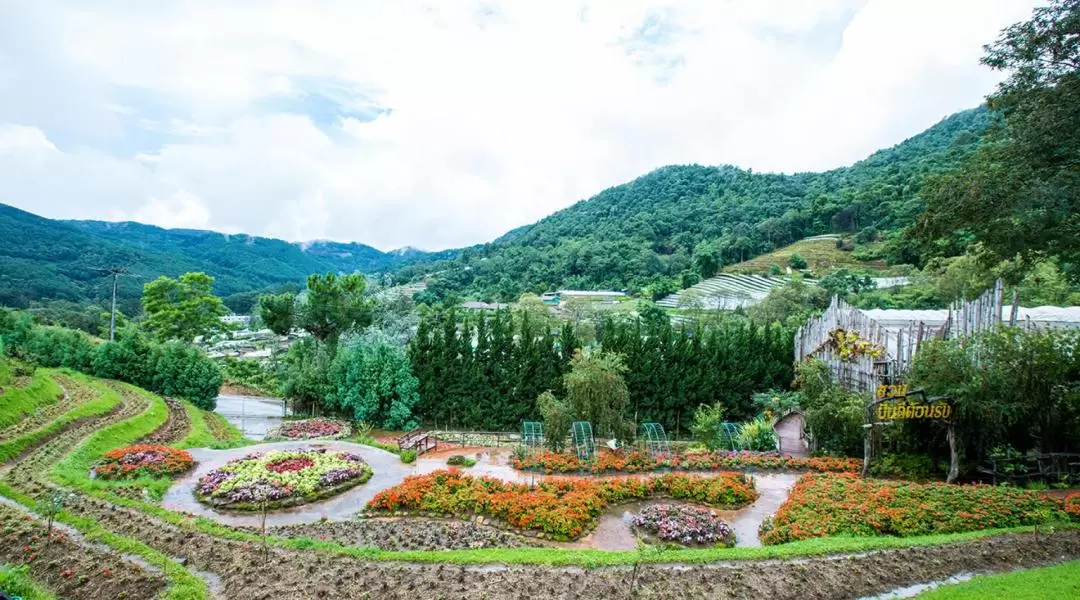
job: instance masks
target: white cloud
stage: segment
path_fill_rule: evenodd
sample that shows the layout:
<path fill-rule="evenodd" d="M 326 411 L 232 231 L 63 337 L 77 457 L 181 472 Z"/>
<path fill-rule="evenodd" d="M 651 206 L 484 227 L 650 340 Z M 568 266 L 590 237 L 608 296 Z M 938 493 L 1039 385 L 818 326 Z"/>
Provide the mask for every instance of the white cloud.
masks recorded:
<path fill-rule="evenodd" d="M 250 3 L 186 2 L 20 3 L 0 24 L 0 169 L 6 202 L 50 216 L 143 219 L 166 225 L 210 228 L 298 239 L 327 238 L 355 240 L 385 248 L 408 245 L 435 249 L 481 242 L 664 164 L 692 162 L 791 171 L 836 167 L 914 134 L 950 113 L 973 106 L 992 88 L 998 76 L 977 64 L 982 44 L 995 39 L 998 29 L 1027 16 L 1035 0 L 739 0 L 730 2 L 564 1 L 539 2 L 367 3 L 348 1 Z M 17 142 L 26 151 L 4 151 Z"/>

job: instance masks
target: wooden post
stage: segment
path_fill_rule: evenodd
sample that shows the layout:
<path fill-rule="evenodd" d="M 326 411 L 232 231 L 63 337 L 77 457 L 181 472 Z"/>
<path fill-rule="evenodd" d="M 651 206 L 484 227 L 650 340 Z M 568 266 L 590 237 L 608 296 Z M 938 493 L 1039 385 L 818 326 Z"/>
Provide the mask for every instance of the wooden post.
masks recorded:
<path fill-rule="evenodd" d="M 954 420 L 950 418 L 948 425 L 947 437 L 949 445 L 950 455 L 950 465 L 947 477 L 947 483 L 955 483 L 958 477 L 959 471 L 959 461 L 956 436 Z"/>
<path fill-rule="evenodd" d="M 868 477 L 872 454 L 872 440 L 874 424 L 874 420 L 873 403 L 867 404 L 866 419 L 867 426 L 865 427 L 864 440 L 864 459 L 862 471 L 862 477 Z"/>

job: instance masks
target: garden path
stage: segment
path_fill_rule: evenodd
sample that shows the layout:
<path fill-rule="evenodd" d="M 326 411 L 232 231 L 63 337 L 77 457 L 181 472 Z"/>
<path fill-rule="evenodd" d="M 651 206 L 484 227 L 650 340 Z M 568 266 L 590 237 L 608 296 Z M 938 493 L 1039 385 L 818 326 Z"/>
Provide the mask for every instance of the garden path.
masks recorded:
<path fill-rule="evenodd" d="M 413 466 L 401 463 L 397 455 L 377 448 L 343 441 L 312 441 L 308 442 L 278 442 L 228 450 L 194 449 L 189 450 L 197 463 L 196 468 L 175 482 L 166 493 L 161 503 L 164 508 L 206 517 L 221 523 L 240 526 L 260 526 L 261 514 L 232 511 L 215 510 L 199 502 L 194 495 L 194 488 L 199 478 L 228 461 L 251 453 L 290 449 L 323 448 L 333 451 L 346 451 L 360 455 L 375 472 L 369 481 L 331 498 L 311 504 L 267 512 L 266 526 L 288 525 L 313 522 L 321 519 L 342 520 L 349 518 L 364 507 L 379 491 L 396 485 L 413 472 Z"/>

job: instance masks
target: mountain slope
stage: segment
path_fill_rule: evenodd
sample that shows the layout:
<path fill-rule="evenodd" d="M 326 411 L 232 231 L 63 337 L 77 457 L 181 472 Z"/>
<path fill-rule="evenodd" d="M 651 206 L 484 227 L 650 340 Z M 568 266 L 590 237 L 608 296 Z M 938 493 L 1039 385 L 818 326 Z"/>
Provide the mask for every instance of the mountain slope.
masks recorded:
<path fill-rule="evenodd" d="M 404 280 L 437 271 L 439 275 L 428 283 L 433 294 L 452 292 L 488 299 L 511 300 L 524 291 L 540 292 L 556 288 L 603 288 L 639 290 L 649 287 L 655 296 L 713 275 L 725 265 L 737 263 L 811 235 L 835 232 L 856 233 L 872 238 L 908 227 L 923 209 L 918 193 L 924 175 L 951 168 L 976 147 L 991 118 L 984 106 L 950 116 L 924 132 L 853 165 L 820 173 L 762 174 L 729 166 L 711 167 L 692 165 L 663 167 L 626 184 L 613 187 L 530 225 L 516 229 L 490 243 L 463 250 L 455 261 L 424 262 L 402 270 L 397 277 Z M 897 245 L 895 262 L 912 260 Z"/>
<path fill-rule="evenodd" d="M 113 266 L 126 266 L 135 276 L 121 278 L 118 293 L 123 309 L 130 314 L 137 309 L 143 283 L 161 275 L 176 276 L 188 271 L 204 271 L 216 277 L 215 290 L 219 295 L 250 294 L 257 290 L 289 284 L 302 284 L 308 274 L 316 272 L 372 272 L 385 271 L 428 256 L 415 250 L 385 253 L 362 244 L 319 241 L 301 245 L 274 239 L 197 230 L 167 229 L 132 222 L 62 221 L 46 219 L 0 203 L 0 238 L 7 242 L 0 246 L 0 305 L 22 307 L 35 300 L 60 299 L 81 302 L 103 300 L 110 294 L 110 282 L 94 269 Z"/>

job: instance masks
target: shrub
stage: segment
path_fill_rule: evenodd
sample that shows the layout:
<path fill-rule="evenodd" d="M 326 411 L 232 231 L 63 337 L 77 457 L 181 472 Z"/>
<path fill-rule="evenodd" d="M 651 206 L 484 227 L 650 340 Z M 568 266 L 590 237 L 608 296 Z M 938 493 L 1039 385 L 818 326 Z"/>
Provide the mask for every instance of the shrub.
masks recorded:
<path fill-rule="evenodd" d="M 730 526 L 710 510 L 692 506 L 672 504 L 656 504 L 645 507 L 632 521 L 635 528 L 662 541 L 673 542 L 684 545 L 699 545 L 710 546 L 714 545 L 735 546 L 735 534 Z"/>
<path fill-rule="evenodd" d="M 797 253 L 793 253 L 789 259 L 789 265 L 794 269 L 798 270 L 802 270 L 808 268 L 808 264 L 806 260 L 802 256 Z"/>
<path fill-rule="evenodd" d="M 400 452 L 400 459 L 402 463 L 410 464 L 416 461 L 417 455 L 416 450 L 405 450 Z"/>
<path fill-rule="evenodd" d="M 476 464 L 476 460 L 462 455 L 452 455 L 447 460 L 446 464 L 449 466 L 458 466 L 471 467 Z"/>
<path fill-rule="evenodd" d="M 724 409 L 720 402 L 712 405 L 699 405 L 695 412 L 692 424 L 690 428 L 694 439 L 702 443 L 711 450 L 718 449 L 718 431 L 723 421 Z"/>
<path fill-rule="evenodd" d="M 754 420 L 744 423 L 740 427 L 738 435 L 742 449 L 753 451 L 773 451 L 777 450 L 777 437 L 770 421 L 762 416 Z"/>
<path fill-rule="evenodd" d="M 378 493 L 368 504 L 369 510 L 376 512 L 414 510 L 463 516 L 482 514 L 501 520 L 516 528 L 538 530 L 559 539 L 575 539 L 593 524 L 600 513 L 609 505 L 661 495 L 729 509 L 739 508 L 752 502 L 757 496 L 751 481 L 741 474 L 727 473 L 709 477 L 680 474 L 667 474 L 661 477 L 593 480 L 581 479 L 548 479 L 531 488 L 524 484 L 505 482 L 496 478 L 467 476 L 454 468 L 406 478 L 401 484 Z"/>
<path fill-rule="evenodd" d="M 109 451 L 94 468 L 96 475 L 104 479 L 134 479 L 142 476 L 157 477 L 165 477 L 175 475 L 188 470 L 195 464 L 193 458 L 188 451 L 160 445 L 136 445 Z"/>
<path fill-rule="evenodd" d="M 655 459 L 640 451 L 602 450 L 591 464 L 583 465 L 575 455 L 567 453 L 541 452 L 532 456 L 515 454 L 511 458 L 511 465 L 520 470 L 526 470 L 538 467 L 546 473 L 570 473 L 586 470 L 593 473 L 618 472 L 634 473 L 651 471 L 659 469 L 678 469 L 690 471 L 712 471 L 728 469 L 781 469 L 826 472 L 842 472 L 853 473 L 861 471 L 862 459 L 831 457 L 813 457 L 809 458 L 786 456 L 776 452 L 722 452 L 698 451 L 672 455 L 662 459 Z"/>
<path fill-rule="evenodd" d="M 861 478 L 850 474 L 815 474 L 805 476 L 794 486 L 786 502 L 778 509 L 771 522 L 762 529 L 762 541 L 766 544 L 777 544 L 817 537 L 837 535 L 868 536 L 909 536 L 959 532 L 1037 524 L 1068 518 L 1069 502 L 1056 500 L 1039 493 L 998 486 L 935 483 L 923 484 Z"/>

